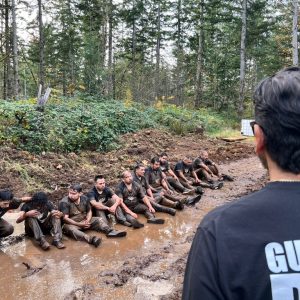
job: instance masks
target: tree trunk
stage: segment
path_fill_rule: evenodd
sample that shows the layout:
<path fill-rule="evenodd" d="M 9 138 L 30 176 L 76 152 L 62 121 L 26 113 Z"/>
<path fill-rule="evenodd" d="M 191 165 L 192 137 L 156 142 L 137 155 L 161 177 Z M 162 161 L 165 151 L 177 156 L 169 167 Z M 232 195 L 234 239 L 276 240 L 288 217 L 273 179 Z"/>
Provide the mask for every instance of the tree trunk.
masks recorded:
<path fill-rule="evenodd" d="M 5 0 L 4 5 L 5 3 L 5 51 L 4 72 L 4 82 L 3 95 L 4 99 L 8 99 L 12 96 L 11 89 L 11 71 L 10 59 L 11 47 L 10 49 L 11 42 L 10 44 L 11 39 L 11 35 L 9 27 L 9 4 L 8 0 Z"/>
<path fill-rule="evenodd" d="M 195 98 L 195 102 L 194 104 L 196 110 L 200 107 L 202 101 L 203 85 L 203 34 L 203 30 L 204 16 L 203 12 L 204 6 L 204 2 L 205 1 L 201 0 L 200 5 L 200 12 L 199 29 L 198 36 L 199 34 L 198 41 L 198 47 L 197 60 L 196 81 Z"/>
<path fill-rule="evenodd" d="M 137 100 L 136 83 L 136 23 L 135 16 L 133 17 L 132 30 L 132 72 L 131 85 L 133 100 Z M 133 0 L 132 4 L 133 10 L 135 7 L 135 0 Z"/>
<path fill-rule="evenodd" d="M 298 15 L 299 11 L 298 4 L 298 0 L 293 0 L 293 6 L 294 10 L 293 19 L 293 28 L 292 32 L 293 36 L 292 42 L 293 50 L 293 65 L 298 66 L 298 37 L 297 39 L 298 31 Z"/>
<path fill-rule="evenodd" d="M 13 66 L 13 96 L 15 100 L 17 100 L 19 95 L 19 76 L 18 71 L 19 73 L 18 62 L 17 34 L 16 15 L 16 9 L 15 0 L 11 0 L 12 12 L 12 38 Z"/>
<path fill-rule="evenodd" d="M 176 103 L 177 105 L 181 105 L 183 101 L 183 73 L 182 75 L 183 69 L 183 57 L 182 36 L 181 20 L 182 6 L 182 0 L 178 0 L 177 5 L 177 52 L 178 50 L 177 57 L 177 80 L 176 99 Z"/>
<path fill-rule="evenodd" d="M 42 94 L 44 93 L 45 87 L 45 74 L 44 67 L 45 63 L 44 58 L 44 43 L 45 45 L 44 37 L 43 24 L 42 5 L 42 0 L 38 0 L 38 13 L 39 33 L 39 83 L 42 87 Z"/>
<path fill-rule="evenodd" d="M 108 39 L 108 95 L 111 97 L 113 93 L 113 65 L 112 67 L 113 59 L 113 7 L 112 0 L 110 0 L 109 3 L 108 26 L 109 24 Z"/>
<path fill-rule="evenodd" d="M 241 119 L 242 119 L 244 111 L 244 107 L 245 87 L 245 74 L 246 62 L 245 53 L 246 47 L 245 43 L 246 37 L 246 31 L 247 21 L 246 23 L 247 15 L 247 0 L 243 0 L 242 7 L 242 23 L 241 38 L 240 59 L 240 84 L 239 99 L 239 103 L 238 112 Z"/>
<path fill-rule="evenodd" d="M 161 15 L 160 4 L 160 0 L 159 0 L 157 10 L 158 8 L 157 15 L 157 27 L 156 32 L 157 32 L 156 51 L 156 63 L 155 82 L 155 98 L 157 101 L 160 95 L 160 56 L 161 38 Z"/>

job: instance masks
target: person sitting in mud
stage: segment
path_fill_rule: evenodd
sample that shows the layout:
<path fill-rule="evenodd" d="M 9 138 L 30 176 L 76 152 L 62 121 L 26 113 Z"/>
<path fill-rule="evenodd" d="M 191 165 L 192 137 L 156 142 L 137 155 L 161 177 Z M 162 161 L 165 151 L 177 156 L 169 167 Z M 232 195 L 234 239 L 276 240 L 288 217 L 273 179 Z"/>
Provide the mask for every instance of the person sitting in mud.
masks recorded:
<path fill-rule="evenodd" d="M 103 219 L 106 224 L 108 224 L 107 215 L 110 214 L 114 215 L 119 222 L 124 225 L 130 226 L 127 221 L 123 214 L 122 209 L 127 213 L 131 215 L 134 219 L 138 216 L 134 213 L 124 204 L 122 199 L 117 196 L 110 188 L 106 186 L 105 178 L 101 175 L 97 175 L 94 179 L 95 184 L 93 188 L 87 195 L 88 198 L 92 207 L 92 212 L 93 216 L 100 217 Z M 115 237 L 120 236 L 124 236 L 124 232 L 115 230 L 111 232 L 110 231 L 109 236 L 115 235 Z"/>
<path fill-rule="evenodd" d="M 201 193 L 200 188 L 201 190 L 201 187 L 214 189 L 218 189 L 222 187 L 223 183 L 212 184 L 201 181 L 198 177 L 192 165 L 193 159 L 187 156 L 182 159 L 184 160 L 178 162 L 175 167 L 175 173 L 183 186 L 189 189 L 193 189 L 193 186 L 197 186 L 197 189 L 199 193 Z"/>
<path fill-rule="evenodd" d="M 20 215 L 15 222 L 20 223 L 25 221 L 25 233 L 30 236 L 33 236 L 43 250 L 48 250 L 50 247 L 50 245 L 45 238 L 44 234 L 49 233 L 53 236 L 53 240 L 52 244 L 59 249 L 65 248 L 65 245 L 61 242 L 62 238 L 61 219 L 63 215 L 60 211 L 56 210 L 53 204 L 48 200 L 47 195 L 43 192 L 38 192 L 33 195 L 31 200 L 22 206 Z"/>
<path fill-rule="evenodd" d="M 2 218 L 7 211 L 13 209 L 17 209 L 22 203 L 27 202 L 31 200 L 31 197 L 26 196 L 19 199 L 15 198 L 12 192 L 11 192 L 7 190 L 4 190 L 0 191 L 0 238 L 6 237 L 10 235 L 14 232 L 14 227 L 8 222 Z"/>
<path fill-rule="evenodd" d="M 174 191 L 170 189 L 168 184 L 165 179 L 162 171 L 160 167 L 160 161 L 158 157 L 155 157 L 151 159 L 151 166 L 146 169 L 145 176 L 146 179 L 149 184 L 151 190 L 155 195 L 156 196 L 164 196 L 164 197 L 177 203 L 180 202 L 184 202 L 184 199 L 180 198 L 180 197 L 175 195 Z"/>
<path fill-rule="evenodd" d="M 92 217 L 92 211 L 90 202 L 86 196 L 82 192 L 82 188 L 80 184 L 72 184 L 69 188 L 68 196 L 64 197 L 59 203 L 59 210 L 64 214 L 63 219 L 64 223 L 63 228 L 63 232 L 67 235 L 72 237 L 76 240 L 81 240 L 93 245 L 97 248 L 101 243 L 102 239 L 100 237 L 87 235 L 84 231 L 89 230 L 93 230 L 99 232 L 103 232 L 109 237 L 115 237 L 114 229 L 109 226 L 101 217 Z M 127 235 L 125 231 L 123 234 L 118 236 L 118 237 Z"/>
<path fill-rule="evenodd" d="M 196 173 L 198 177 L 202 178 L 208 182 L 213 183 L 215 179 L 220 180 L 224 180 L 233 181 L 233 179 L 231 176 L 224 174 L 220 174 L 219 170 L 216 164 L 211 160 L 209 158 L 208 152 L 204 150 L 203 149 L 200 153 L 199 157 L 194 160 L 193 165 Z"/>
<path fill-rule="evenodd" d="M 188 194 L 192 194 L 194 191 L 186 188 L 181 184 L 178 178 L 174 172 L 170 167 L 167 153 L 163 152 L 164 153 L 161 153 L 159 157 L 160 163 L 160 168 L 163 173 L 164 177 L 167 181 L 169 185 L 177 191 L 183 194 L 183 195 Z"/>
<path fill-rule="evenodd" d="M 183 205 L 180 201 L 175 202 L 167 199 L 163 196 L 159 194 L 157 194 L 153 195 L 152 191 L 149 184 L 144 175 L 145 173 L 145 167 L 142 163 L 138 163 L 134 168 L 133 176 L 133 180 L 142 186 L 144 194 L 148 197 L 152 205 L 156 211 L 160 212 L 164 212 L 170 214 L 174 216 L 176 214 L 176 210 L 173 208 L 182 209 L 183 209 Z"/>
<path fill-rule="evenodd" d="M 163 224 L 165 220 L 156 218 L 154 214 L 155 210 L 151 204 L 149 198 L 144 194 L 142 186 L 133 180 L 132 174 L 128 171 L 124 171 L 122 174 L 122 180 L 118 186 L 117 185 L 116 194 L 121 198 L 122 198 L 127 207 L 135 213 L 140 214 L 144 214 L 147 219 L 147 223 L 158 224 Z M 126 217 L 128 222 L 133 222 L 132 217 L 127 214 Z"/>

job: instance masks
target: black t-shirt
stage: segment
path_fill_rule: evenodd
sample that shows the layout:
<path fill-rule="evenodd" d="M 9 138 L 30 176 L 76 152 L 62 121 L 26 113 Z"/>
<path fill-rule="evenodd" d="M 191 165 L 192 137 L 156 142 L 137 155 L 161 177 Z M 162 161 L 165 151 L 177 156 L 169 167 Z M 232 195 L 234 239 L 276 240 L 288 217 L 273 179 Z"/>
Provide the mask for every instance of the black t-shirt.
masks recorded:
<path fill-rule="evenodd" d="M 207 215 L 201 223 L 196 233 L 189 256 L 185 276 L 183 295 L 183 299 L 212 300 L 294 300 L 299 299 L 300 287 L 300 182 L 273 182 L 268 184 L 262 190 L 231 204 L 216 209 Z"/>
<path fill-rule="evenodd" d="M 194 171 L 193 165 L 192 164 L 188 165 L 186 164 L 182 161 L 178 162 L 175 166 L 175 171 L 176 175 L 180 174 L 177 172 L 182 171 L 184 176 L 192 176 L 192 172 Z"/>
<path fill-rule="evenodd" d="M 193 167 L 194 169 L 198 169 L 202 167 L 203 164 L 205 164 L 203 160 L 199 157 L 195 159 L 193 163 Z"/>
<path fill-rule="evenodd" d="M 132 183 L 132 187 L 131 191 L 129 191 L 125 183 L 123 181 L 117 186 L 116 191 L 116 195 L 123 199 L 124 203 L 130 208 L 134 208 L 139 202 L 141 202 L 145 195 L 143 191 L 143 189 L 141 185 L 134 181 Z"/>
<path fill-rule="evenodd" d="M 7 208 L 0 208 L 0 218 L 9 210 L 13 209 L 17 209 L 21 204 L 23 202 L 19 199 L 15 198 L 9 202 L 9 207 Z"/>
<path fill-rule="evenodd" d="M 168 161 L 163 162 L 165 163 L 160 162 L 160 168 L 162 172 L 168 172 L 170 170 L 170 166 Z"/>
<path fill-rule="evenodd" d="M 87 195 L 89 201 L 94 200 L 98 201 L 96 202 L 101 202 L 105 204 L 109 199 L 113 197 L 114 193 L 109 187 L 105 187 L 103 191 L 100 194 L 99 192 L 96 188 L 95 186 Z"/>
<path fill-rule="evenodd" d="M 147 180 L 144 176 L 138 177 L 134 172 L 133 174 L 133 180 L 142 186 L 144 194 L 146 194 L 148 189 L 150 188 L 149 184 Z"/>
<path fill-rule="evenodd" d="M 152 169 L 154 168 L 148 167 L 150 168 L 147 168 L 145 173 L 145 177 L 147 181 L 153 188 L 157 188 L 161 186 L 161 181 L 162 183 L 163 177 L 162 171 L 159 167 L 157 170 Z"/>
<path fill-rule="evenodd" d="M 37 216 L 37 219 L 41 221 L 42 222 L 47 218 L 49 213 L 53 210 L 55 209 L 53 203 L 48 200 L 46 204 L 42 207 L 37 207 L 36 204 L 31 201 L 30 201 L 26 203 L 21 207 L 21 211 L 27 212 L 31 210 L 36 210 L 41 214 Z"/>

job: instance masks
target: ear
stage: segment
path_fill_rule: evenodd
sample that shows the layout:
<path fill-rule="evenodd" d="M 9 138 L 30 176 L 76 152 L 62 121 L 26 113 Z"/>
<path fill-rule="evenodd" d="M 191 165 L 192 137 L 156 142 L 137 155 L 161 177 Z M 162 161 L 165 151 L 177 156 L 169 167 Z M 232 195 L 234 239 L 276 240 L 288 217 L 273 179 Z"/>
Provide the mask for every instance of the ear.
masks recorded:
<path fill-rule="evenodd" d="M 265 140 L 264 133 L 260 126 L 256 124 L 254 127 L 255 139 L 255 151 L 257 155 L 258 155 L 265 151 Z"/>

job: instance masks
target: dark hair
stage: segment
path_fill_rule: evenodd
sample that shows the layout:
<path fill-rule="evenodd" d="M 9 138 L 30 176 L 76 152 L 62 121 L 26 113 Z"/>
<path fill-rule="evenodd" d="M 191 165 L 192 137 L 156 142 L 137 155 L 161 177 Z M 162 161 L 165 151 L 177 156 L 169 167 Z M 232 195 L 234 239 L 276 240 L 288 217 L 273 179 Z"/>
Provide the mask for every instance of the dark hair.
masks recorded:
<path fill-rule="evenodd" d="M 79 193 L 82 192 L 82 186 L 78 183 L 70 185 L 69 189 L 75 191 Z"/>
<path fill-rule="evenodd" d="M 94 181 L 97 182 L 98 179 L 104 179 L 104 176 L 102 175 L 97 175 L 94 177 Z"/>
<path fill-rule="evenodd" d="M 135 171 L 140 168 L 143 167 L 144 167 L 146 166 L 142 163 L 137 163 L 134 167 L 134 171 Z"/>
<path fill-rule="evenodd" d="M 300 173 L 300 68 L 296 67 L 291 67 L 285 69 L 270 77 L 265 79 L 259 83 L 254 93 L 255 115 L 255 119 L 257 123 L 261 128 L 264 134 L 265 144 L 266 149 L 272 160 L 276 162 L 279 167 L 284 170 L 296 174 Z"/>
<path fill-rule="evenodd" d="M 32 197 L 32 199 L 31 200 L 34 206 L 41 206 L 41 207 L 45 206 L 48 200 L 48 198 L 45 192 L 36 192 Z"/>
<path fill-rule="evenodd" d="M 162 152 L 159 157 L 163 157 L 164 156 L 168 157 L 168 154 L 166 152 Z"/>
<path fill-rule="evenodd" d="M 12 192 L 8 190 L 4 190 L 0 191 L 0 201 L 8 201 L 12 200 L 14 196 Z"/>
<path fill-rule="evenodd" d="M 160 161 L 158 157 L 156 156 L 157 157 L 153 157 L 151 160 L 151 164 L 158 163 L 156 162 L 160 163 Z"/>

